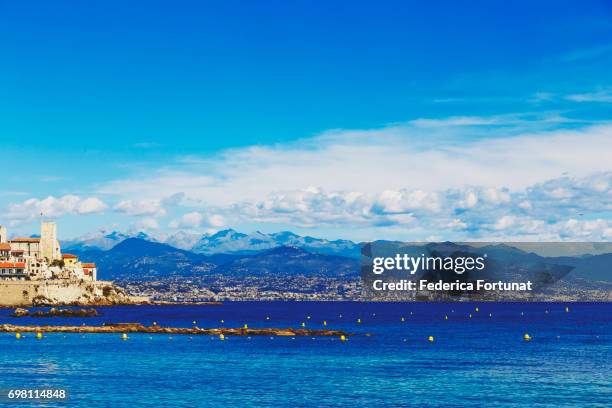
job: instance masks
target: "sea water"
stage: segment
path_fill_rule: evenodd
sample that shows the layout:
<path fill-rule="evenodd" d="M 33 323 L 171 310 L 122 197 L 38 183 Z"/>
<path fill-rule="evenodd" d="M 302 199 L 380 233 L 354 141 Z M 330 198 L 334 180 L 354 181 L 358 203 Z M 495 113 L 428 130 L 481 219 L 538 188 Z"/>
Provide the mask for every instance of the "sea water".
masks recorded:
<path fill-rule="evenodd" d="M 101 316 L 90 318 L 12 318 L 10 309 L 0 309 L 0 323 L 72 325 L 132 322 L 178 327 L 214 327 L 277 327 L 341 329 L 355 334 L 343 342 L 337 337 L 226 337 L 224 341 L 215 336 L 129 334 L 128 340 L 122 340 L 120 334 L 79 334 L 45 333 L 43 339 L 36 339 L 34 333 L 25 333 L 18 341 L 13 333 L 0 333 L 0 390 L 4 393 L 11 389 L 65 389 L 69 396 L 62 402 L 10 402 L 15 406 L 46 406 L 121 407 L 152 406 L 207 407 L 230 406 L 498 406 L 610 406 L 612 399 L 612 303 L 383 303 L 337 302 L 229 302 L 221 305 L 147 306 L 100 307 Z M 524 334 L 529 334 L 531 341 L 524 341 Z M 10 405 L 3 397 L 0 404 Z"/>

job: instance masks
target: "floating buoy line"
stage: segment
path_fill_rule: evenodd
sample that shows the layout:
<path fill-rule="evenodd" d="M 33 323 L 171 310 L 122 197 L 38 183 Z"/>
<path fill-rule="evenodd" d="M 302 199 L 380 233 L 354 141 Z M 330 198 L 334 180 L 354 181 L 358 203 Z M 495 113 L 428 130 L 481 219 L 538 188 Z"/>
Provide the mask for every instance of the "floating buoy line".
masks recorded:
<path fill-rule="evenodd" d="M 31 330 L 35 332 L 35 339 L 41 340 L 45 337 L 43 331 L 37 331 Z M 524 333 L 522 337 L 524 342 L 529 342 L 533 340 L 532 336 L 528 333 Z M 24 338 L 21 332 L 15 332 L 14 334 L 16 341 Z M 129 338 L 127 333 L 121 333 L 121 340 L 128 340 Z M 338 337 L 341 342 L 347 341 L 347 336 L 343 334 Z M 436 339 L 431 335 L 426 338 L 428 342 L 433 343 Z M 217 338 L 222 341 L 225 340 L 225 334 L 220 333 Z M 399 319 L 402 323 L 406 321 L 406 316 L 401 315 Z M 322 320 L 322 326 L 327 327 L 328 325 L 328 320 Z M 570 309 L 568 305 L 563 308 L 565 313 L 569 313 Z M 362 318 L 356 318 L 356 324 L 362 324 Z M 244 322 L 243 329 L 248 331 L 249 327 L 248 324 Z M 477 313 L 480 312 L 480 308 L 477 306 L 472 310 Z M 445 321 L 449 321 L 449 315 L 445 314 L 443 318 Z M 550 309 L 545 309 L 543 314 L 550 314 Z M 306 322 L 301 322 L 300 326 L 303 328 L 306 327 Z M 467 315 L 471 320 L 474 316 L 471 312 Z M 306 317 L 307 321 L 312 319 L 312 315 L 307 315 Z M 265 316 L 265 320 L 267 321 L 271 320 L 271 316 Z M 157 327 L 158 323 L 154 321 L 152 324 L 153 327 Z M 521 311 L 519 316 L 525 316 L 525 312 Z M 197 327 L 197 321 L 195 320 L 191 323 Z M 489 312 L 487 317 L 492 318 L 493 314 Z M 371 313 L 371 317 L 376 317 L 376 313 Z M 450 313 L 455 313 L 455 309 L 451 309 Z M 220 323 L 225 323 L 224 319 L 220 319 Z M 338 317 L 342 318 L 344 314 L 339 314 Z M 411 311 L 409 313 L 411 316 L 415 313 Z M 561 339 L 558 334 L 555 339 Z M 167 338 L 172 341 L 172 335 Z M 295 341 L 295 336 L 290 338 Z M 406 337 L 402 341 L 407 342 Z M 371 334 L 366 333 L 366 337 Z M 150 335 L 148 339 L 153 339 Z M 192 340 L 191 335 L 188 340 Z M 65 335 L 61 338 L 66 339 Z M 249 335 L 248 340 L 252 339 Z M 269 338 L 273 340 L 274 336 Z M 311 339 L 315 340 L 316 336 Z"/>

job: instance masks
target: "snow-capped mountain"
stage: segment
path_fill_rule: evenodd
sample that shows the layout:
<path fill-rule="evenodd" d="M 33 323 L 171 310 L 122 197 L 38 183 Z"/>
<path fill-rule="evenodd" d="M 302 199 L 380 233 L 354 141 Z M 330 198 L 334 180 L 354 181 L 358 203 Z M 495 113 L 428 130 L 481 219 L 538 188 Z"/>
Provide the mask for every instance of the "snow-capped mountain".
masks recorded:
<path fill-rule="evenodd" d="M 190 249 L 194 252 L 202 254 L 211 255 L 217 253 L 250 253 L 270 249 L 279 246 L 273 239 L 265 234 L 258 232 L 250 234 L 246 234 L 238 232 L 232 229 L 227 229 L 218 232 L 212 235 L 205 235 Z"/>
<path fill-rule="evenodd" d="M 168 245 L 184 250 L 191 250 L 198 242 L 203 236 L 202 234 L 182 231 L 179 231 L 175 233 L 167 236 L 165 239 L 161 239 L 160 241 Z"/>
<path fill-rule="evenodd" d="M 157 239 L 144 232 L 126 232 L 112 231 L 110 232 L 102 230 L 87 234 L 75 239 L 63 241 L 61 242 L 63 251 L 72 250 L 76 250 L 81 251 L 97 249 L 102 250 L 108 250 L 120 243 L 129 238 L 137 238 L 152 242 L 158 242 Z"/>
<path fill-rule="evenodd" d="M 352 241 L 348 240 L 331 240 L 315 238 L 308 236 L 300 236 L 288 231 L 283 232 L 275 233 L 269 235 L 280 245 L 287 246 L 293 246 L 306 249 L 312 252 L 341 255 L 350 257 L 359 256 L 359 245 Z"/>
<path fill-rule="evenodd" d="M 241 233 L 231 229 L 226 229 L 213 234 L 200 234 L 182 231 L 166 236 L 153 236 L 144 232 L 130 232 L 126 233 L 115 231 L 110 232 L 100 231 L 82 236 L 76 239 L 62 242 L 62 249 L 67 250 L 76 250 L 80 251 L 96 249 L 107 251 L 128 238 L 138 238 L 152 242 L 164 243 L 173 247 L 205 255 L 224 254 L 251 254 L 283 246 L 289 246 L 301 248 L 315 253 L 339 255 L 351 257 L 356 257 L 360 254 L 358 244 L 347 240 L 329 240 L 303 236 L 287 231 L 268 234 L 257 231 L 249 234 Z"/>
<path fill-rule="evenodd" d="M 250 234 L 246 234 L 238 232 L 232 229 L 227 229 L 210 236 L 205 235 L 190 249 L 194 252 L 209 255 L 220 253 L 226 253 L 247 254 L 270 249 L 282 246 L 291 246 L 305 249 L 311 252 L 327 254 L 332 254 L 353 257 L 358 256 L 359 252 L 358 244 L 347 240 L 338 240 L 332 241 L 317 238 L 300 236 L 294 233 L 287 231 L 277 233 L 267 234 L 257 231 Z"/>

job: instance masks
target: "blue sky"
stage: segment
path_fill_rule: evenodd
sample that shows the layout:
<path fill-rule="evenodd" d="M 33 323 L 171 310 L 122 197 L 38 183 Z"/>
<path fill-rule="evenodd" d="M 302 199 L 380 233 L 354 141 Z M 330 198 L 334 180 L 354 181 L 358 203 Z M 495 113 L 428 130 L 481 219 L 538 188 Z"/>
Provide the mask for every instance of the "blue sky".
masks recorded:
<path fill-rule="evenodd" d="M 610 131 L 608 127 L 612 105 L 612 8 L 608 1 L 578 2 L 354 2 L 152 2 L 138 6 L 113 1 L 95 2 L 1 2 L 0 7 L 0 90 L 0 147 L 4 153 L 5 180 L 0 195 L 0 222 L 24 234 L 33 229 L 40 209 L 63 224 L 62 236 L 70 237 L 101 228 L 208 231 L 229 226 L 247 230 L 290 229 L 315 235 L 361 239 L 388 237 L 411 239 L 433 237 L 489 238 L 608 239 L 610 231 L 609 183 Z M 563 205 L 550 200 L 536 209 L 520 208 L 521 201 L 537 202 L 533 195 L 553 182 L 572 192 Z M 552 158 L 535 151 L 488 154 L 486 149 L 505 149 L 506 138 L 564 152 Z M 511 197 L 488 209 L 485 189 L 504 191 Z M 450 165 L 443 173 L 430 166 L 436 158 Z M 477 203 L 467 209 L 459 206 L 473 192 Z M 477 163 L 471 167 L 455 157 L 459 153 Z M 569 154 L 585 144 L 585 149 L 576 160 Z M 391 193 L 400 204 L 389 210 Z M 517 158 L 522 154 L 531 155 L 527 164 Z M 487 180 L 472 173 L 492 174 Z M 518 145 L 508 142 L 508 152 Z"/>

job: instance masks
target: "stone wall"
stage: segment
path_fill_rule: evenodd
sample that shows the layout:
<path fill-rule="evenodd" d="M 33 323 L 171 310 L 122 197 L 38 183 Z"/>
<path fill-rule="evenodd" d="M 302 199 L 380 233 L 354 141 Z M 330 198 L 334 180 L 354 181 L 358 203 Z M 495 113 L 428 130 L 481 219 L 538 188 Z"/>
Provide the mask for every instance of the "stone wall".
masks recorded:
<path fill-rule="evenodd" d="M 69 304 L 90 305 L 100 305 L 126 303 L 130 303 L 130 299 L 123 289 L 119 288 L 109 281 L 100 281 L 92 282 L 61 280 L 31 281 L 0 281 L 0 306 L 65 305 Z"/>

